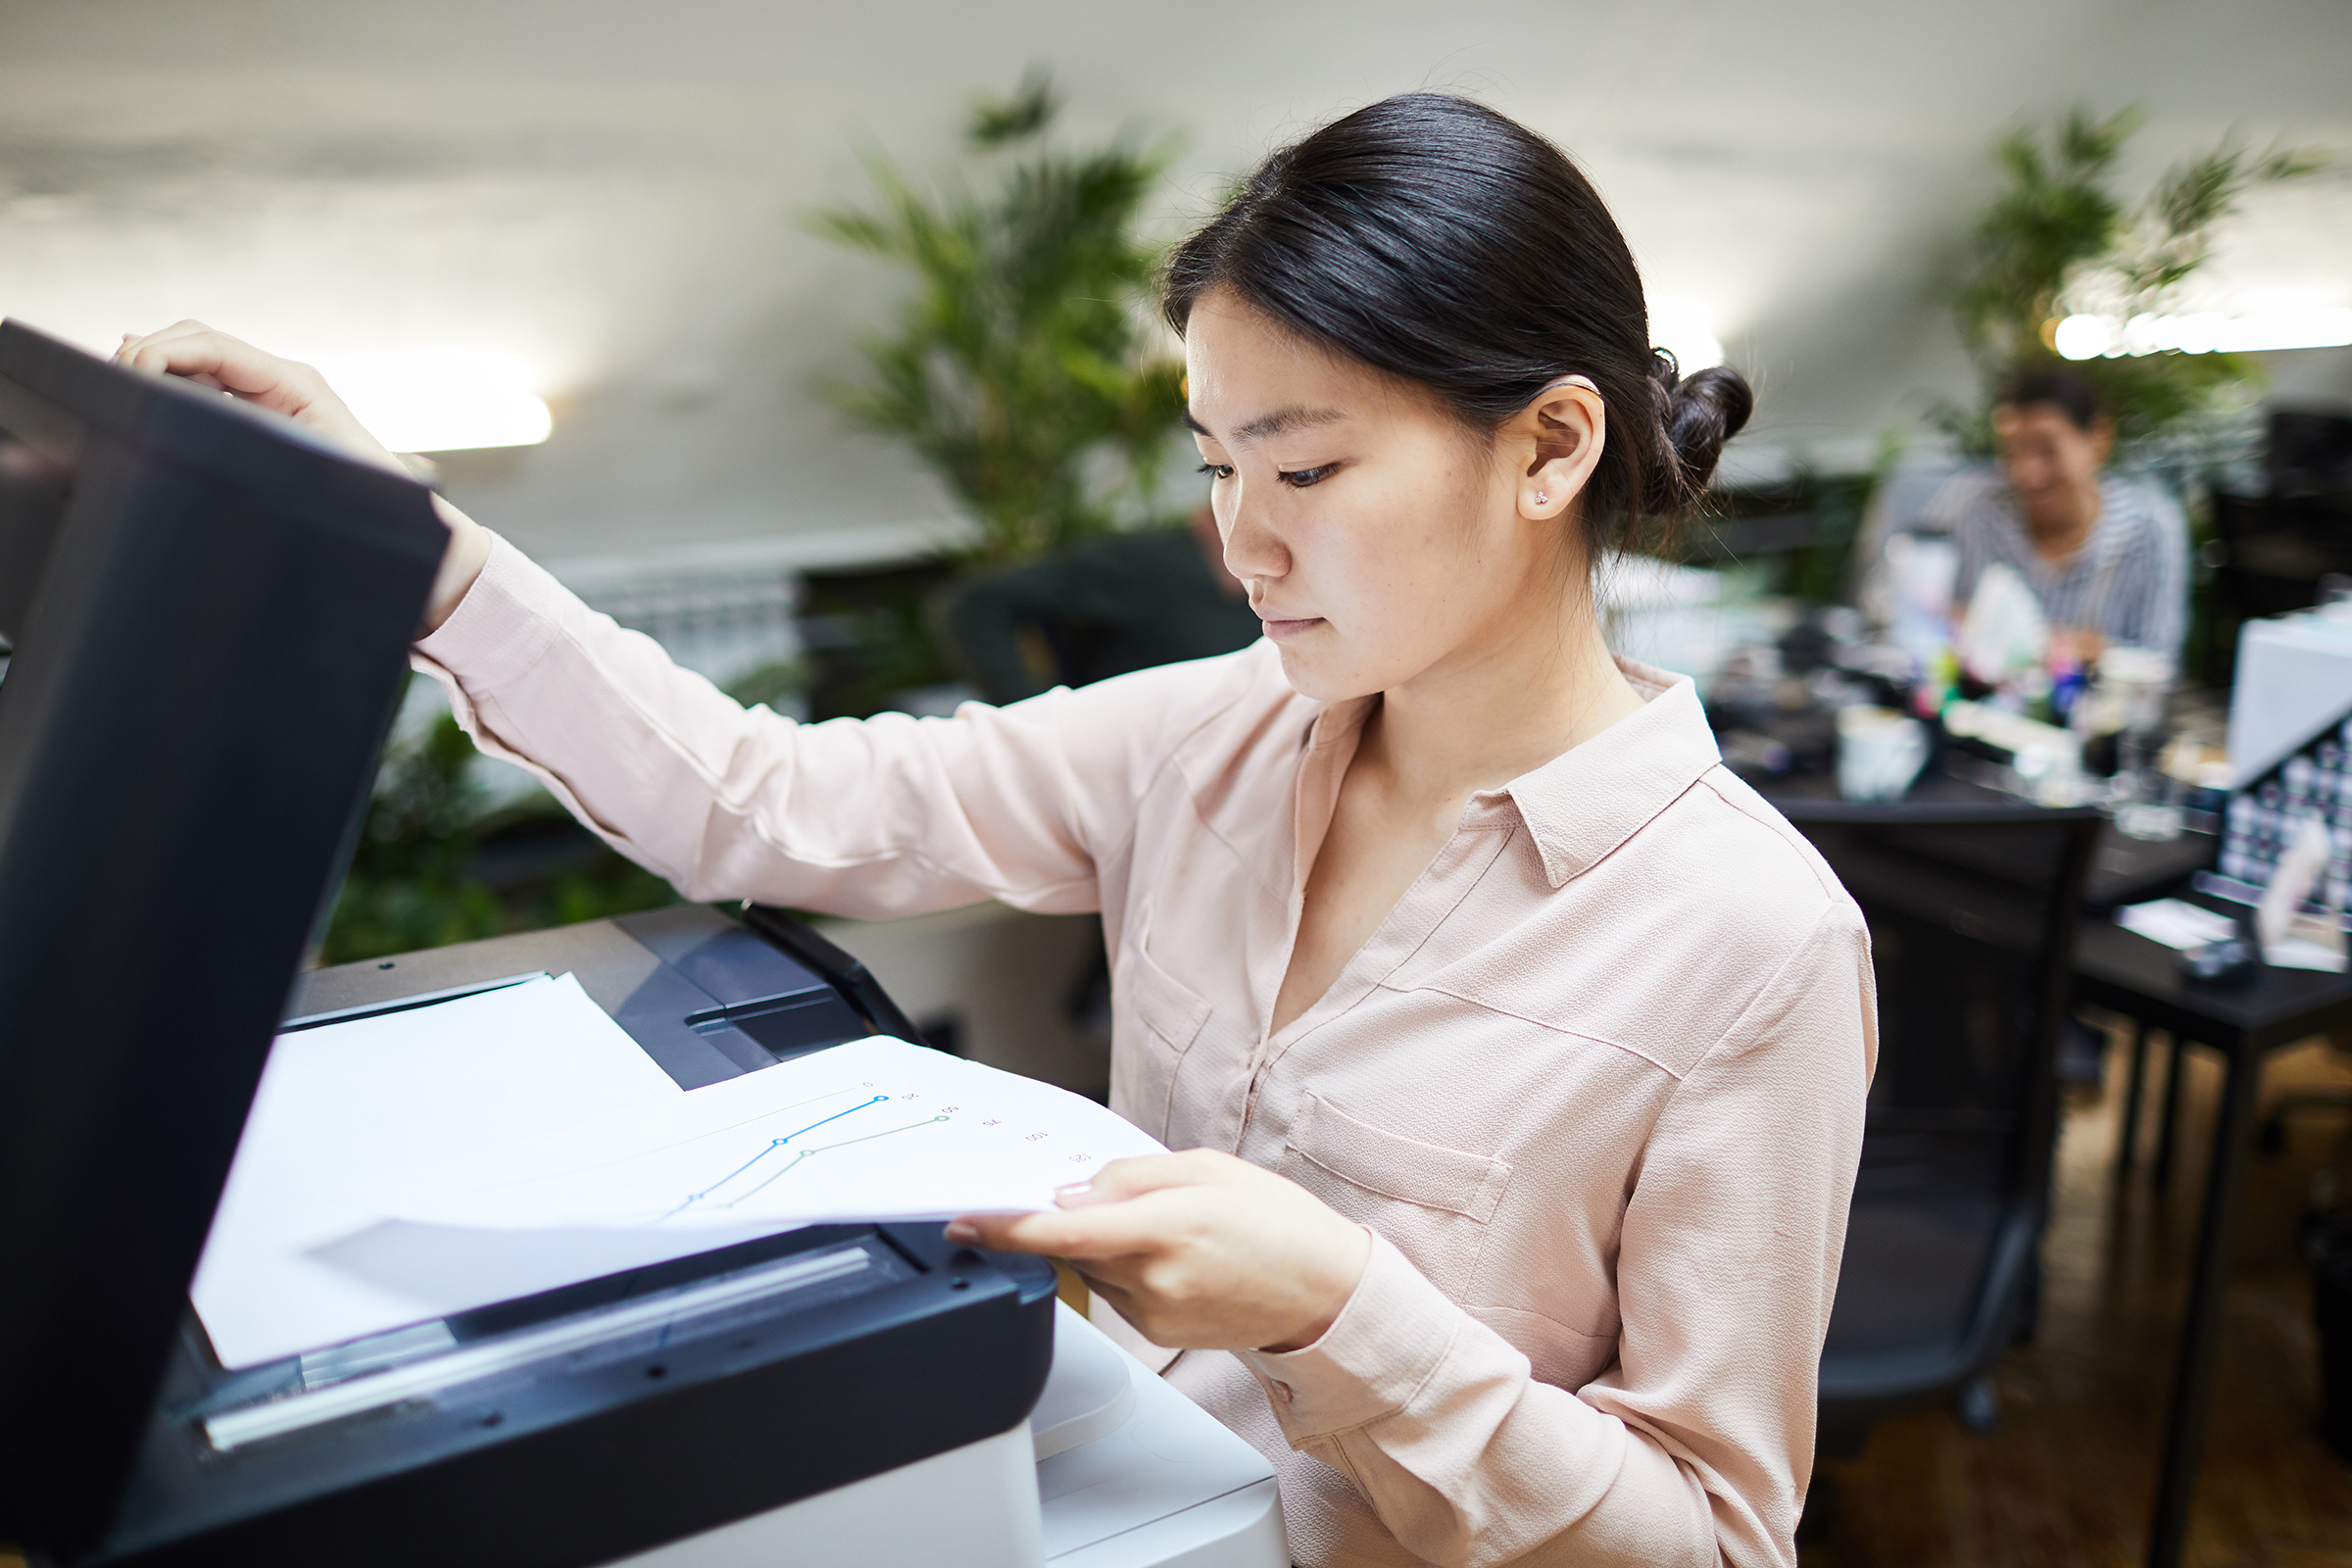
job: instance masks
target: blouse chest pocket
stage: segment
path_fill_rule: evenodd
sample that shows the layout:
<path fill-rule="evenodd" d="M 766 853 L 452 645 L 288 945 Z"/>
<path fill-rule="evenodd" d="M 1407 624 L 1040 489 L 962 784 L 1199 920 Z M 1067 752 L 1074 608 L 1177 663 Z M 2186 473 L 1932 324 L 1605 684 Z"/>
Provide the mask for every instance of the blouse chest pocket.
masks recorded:
<path fill-rule="evenodd" d="M 1344 1217 L 1372 1229 L 1397 1247 L 1437 1287 L 1458 1302 L 1465 1299 L 1491 1221 L 1513 1172 L 1509 1162 L 1406 1137 L 1353 1117 L 1309 1092 L 1288 1135 L 1276 1171 L 1310 1191 Z"/>
<path fill-rule="evenodd" d="M 1138 1027 L 1118 1030 L 1113 1067 L 1113 1108 L 1147 1132 L 1167 1143 L 1177 1079 L 1186 1055 L 1207 1022 L 1212 1008 L 1202 997 L 1165 971 L 1148 953 L 1149 906 L 1145 909 L 1144 935 L 1132 951 L 1114 983 L 1114 1002 L 1120 1010 L 1131 1010 Z"/>

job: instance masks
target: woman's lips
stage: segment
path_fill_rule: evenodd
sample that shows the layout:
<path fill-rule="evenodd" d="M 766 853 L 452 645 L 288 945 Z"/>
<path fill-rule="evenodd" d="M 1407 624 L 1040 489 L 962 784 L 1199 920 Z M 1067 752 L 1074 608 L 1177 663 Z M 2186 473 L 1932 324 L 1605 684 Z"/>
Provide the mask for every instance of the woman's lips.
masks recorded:
<path fill-rule="evenodd" d="M 1265 635 L 1278 642 L 1298 636 L 1324 623 L 1321 617 L 1290 618 L 1267 615 L 1259 612 Z"/>

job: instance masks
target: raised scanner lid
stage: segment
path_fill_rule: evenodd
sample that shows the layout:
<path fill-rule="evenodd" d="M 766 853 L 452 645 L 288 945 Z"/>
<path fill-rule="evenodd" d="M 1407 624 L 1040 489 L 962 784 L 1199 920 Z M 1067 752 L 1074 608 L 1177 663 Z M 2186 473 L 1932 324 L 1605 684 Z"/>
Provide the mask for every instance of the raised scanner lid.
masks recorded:
<path fill-rule="evenodd" d="M 108 1526 L 148 1422 L 194 1267 L 291 982 L 351 841 L 446 533 L 420 485 L 338 456 L 213 392 L 125 370 L 11 322 L 0 324 L 0 428 L 31 430 L 74 474 L 0 703 L 0 1251 L 11 1277 L 0 1297 L 0 1539 L 68 1560 L 92 1548 Z"/>

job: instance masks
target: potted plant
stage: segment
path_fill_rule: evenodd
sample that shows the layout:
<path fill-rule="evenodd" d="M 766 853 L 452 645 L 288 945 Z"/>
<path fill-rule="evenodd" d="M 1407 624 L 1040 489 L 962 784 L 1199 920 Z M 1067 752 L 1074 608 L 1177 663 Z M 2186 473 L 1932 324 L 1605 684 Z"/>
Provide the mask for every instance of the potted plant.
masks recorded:
<path fill-rule="evenodd" d="M 1974 408 L 1940 410 L 1940 419 L 1972 457 L 1990 455 L 1990 407 L 2002 383 L 2019 369 L 2061 360 L 2059 328 L 2071 316 L 2123 322 L 2153 318 L 2181 303 L 2185 286 L 2211 257 L 2217 232 L 2256 187 L 2321 172 L 2330 162 L 2313 151 L 2274 148 L 2259 153 L 2230 140 L 2177 165 L 2135 202 L 2116 190 L 2116 163 L 2145 117 L 2134 107 L 2101 118 L 2078 107 L 2045 133 L 2024 126 L 2002 137 L 1993 149 L 2002 183 L 1973 226 L 1964 262 L 1947 289 L 1960 336 L 1981 373 L 1981 393 Z M 2243 354 L 2132 351 L 2111 343 L 2107 351 L 2073 360 L 2072 368 L 2101 388 L 2116 425 L 2119 458 L 2132 466 L 2164 469 L 2177 485 L 2210 465 L 2243 429 L 2240 415 L 2261 378 L 2260 368 Z"/>
<path fill-rule="evenodd" d="M 861 338 L 862 375 L 827 384 L 826 395 L 858 425 L 903 442 L 922 458 L 978 525 L 967 564 L 994 566 L 1032 559 L 1126 523 L 1150 520 L 1182 410 L 1181 366 L 1163 350 L 1148 310 L 1160 253 L 1138 235 L 1138 218 L 1172 150 L 1123 136 L 1098 148 L 1061 148 L 1050 135 L 1059 104 L 1048 75 L 1034 70 L 1011 96 L 979 102 L 965 132 L 972 168 L 919 188 L 879 153 L 867 159 L 879 205 L 820 213 L 818 232 L 910 272 L 913 286 L 888 325 Z"/>

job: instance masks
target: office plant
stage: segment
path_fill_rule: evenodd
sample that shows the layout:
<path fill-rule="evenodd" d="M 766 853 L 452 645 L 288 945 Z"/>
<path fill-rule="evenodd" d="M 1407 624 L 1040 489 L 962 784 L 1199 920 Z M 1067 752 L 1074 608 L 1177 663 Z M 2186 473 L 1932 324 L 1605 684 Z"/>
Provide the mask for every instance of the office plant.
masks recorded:
<path fill-rule="evenodd" d="M 317 958 L 329 965 L 629 912 L 677 902 L 670 885 L 606 847 L 572 821 L 553 797 L 538 791 L 504 806 L 494 805 L 473 774 L 478 752 L 454 719 L 443 713 L 419 734 L 393 744 L 381 763 L 355 852 Z"/>
<path fill-rule="evenodd" d="M 1160 348 L 1148 304 L 1159 253 L 1137 232 L 1140 212 L 1171 150 L 1122 137 L 1096 148 L 1061 148 L 1050 136 L 1059 102 L 1047 75 L 1033 71 L 1011 96 L 979 102 L 966 127 L 966 167 L 920 187 L 879 152 L 866 159 L 877 205 L 827 210 L 813 220 L 818 232 L 910 273 L 913 286 L 889 324 L 861 338 L 862 375 L 828 383 L 824 393 L 858 425 L 906 444 L 937 473 L 978 525 L 973 564 L 1003 564 L 1032 559 L 1126 522 L 1150 519 L 1181 413 L 1180 366 Z"/>
<path fill-rule="evenodd" d="M 2019 368 L 2063 362 L 2102 388 L 2114 416 L 2122 453 L 2169 467 L 2210 442 L 2210 427 L 2260 382 L 2260 367 L 2242 354 L 2167 351 L 2060 362 L 2054 334 L 2061 318 L 2078 311 L 2125 320 L 2173 309 L 2213 251 L 2218 232 L 2258 187 L 2311 175 L 2332 166 L 2327 157 L 2307 150 L 2276 148 L 2258 152 L 2230 140 L 2178 164 L 2135 202 L 2117 190 L 2117 163 L 2145 117 L 2134 107 L 2101 118 L 2078 107 L 2045 131 L 2023 126 L 2002 137 L 1993 148 L 2000 185 L 1973 224 L 1963 264 L 1947 289 L 1956 323 L 1984 383 L 1975 408 L 1944 410 L 1943 420 L 1974 453 L 1990 452 L 1989 409 L 2001 383 Z"/>

